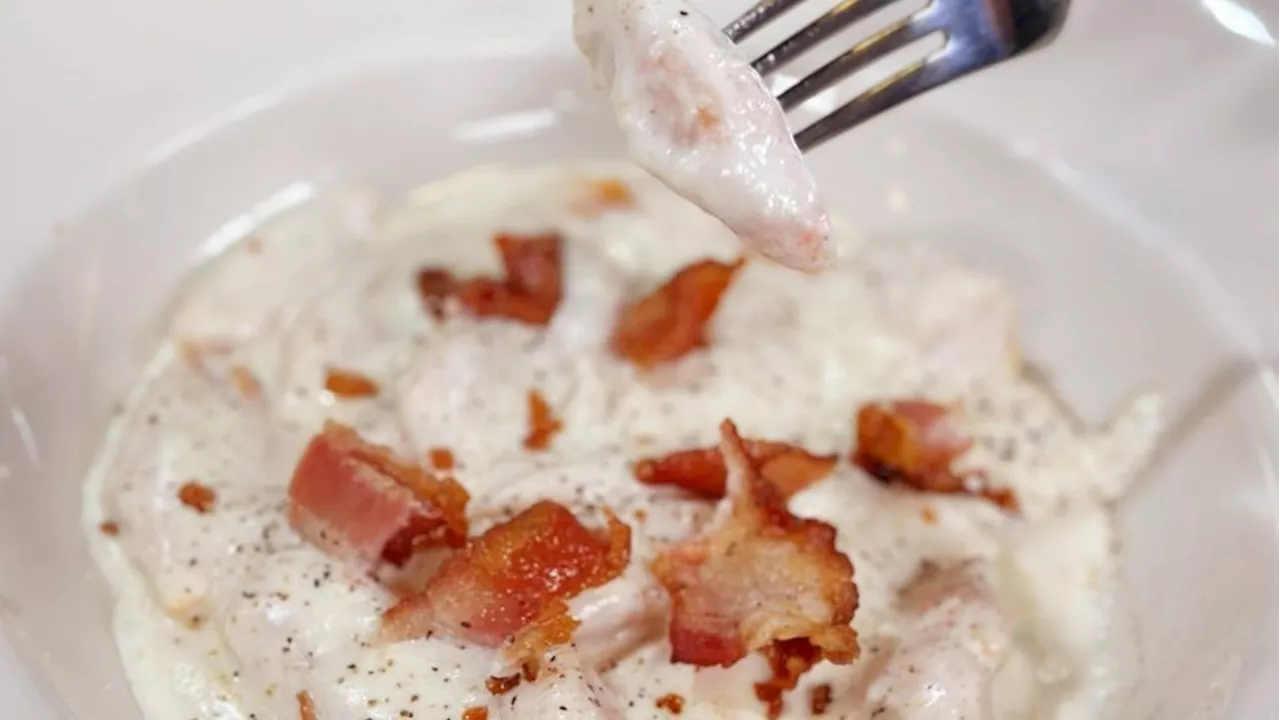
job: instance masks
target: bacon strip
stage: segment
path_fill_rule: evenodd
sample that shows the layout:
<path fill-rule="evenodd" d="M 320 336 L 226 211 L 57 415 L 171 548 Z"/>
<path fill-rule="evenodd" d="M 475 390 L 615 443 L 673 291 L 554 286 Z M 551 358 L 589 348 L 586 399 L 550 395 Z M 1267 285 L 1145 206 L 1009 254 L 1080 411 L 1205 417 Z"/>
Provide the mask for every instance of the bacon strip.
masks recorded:
<path fill-rule="evenodd" d="M 795 517 L 787 509 L 782 494 L 759 474 L 733 424 L 727 420 L 721 426 L 723 440 L 721 450 L 727 460 L 729 493 L 716 524 L 708 533 L 676 545 L 659 554 L 651 568 L 672 599 L 670 634 L 673 661 L 704 666 L 733 664 L 753 650 L 771 652 L 780 642 L 789 658 L 801 648 L 812 648 L 813 660 L 827 659 L 837 663 L 850 663 L 858 653 L 857 636 L 850 626 L 858 600 L 851 561 L 835 547 L 835 529 L 823 522 Z"/>
<path fill-rule="evenodd" d="M 862 406 L 857 415 L 857 439 L 852 460 L 874 477 L 886 482 L 896 482 L 923 491 L 950 494 L 965 494 L 983 498 L 1010 512 L 1019 512 L 1019 504 L 1015 495 L 1007 489 L 990 488 L 982 472 L 957 473 L 952 470 L 952 464 L 972 446 L 972 439 L 963 435 L 948 421 L 949 410 L 943 406 L 922 400 L 904 400 L 886 404 L 869 403 Z"/>
<path fill-rule="evenodd" d="M 610 346 L 617 355 L 642 368 L 647 368 L 677 359 L 706 344 L 705 330 L 722 297 L 744 262 L 741 258 L 730 265 L 711 260 L 696 262 L 682 269 L 656 290 L 623 310 L 611 337 Z"/>
<path fill-rule="evenodd" d="M 439 632 L 467 642 L 494 648 L 507 642 L 517 658 L 533 657 L 549 646 L 567 642 L 577 622 L 567 614 L 565 602 L 582 591 L 608 582 L 623 572 L 630 558 L 630 528 L 609 514 L 607 529 L 597 533 L 586 528 L 563 506 L 550 501 L 540 501 L 504 523 L 492 527 L 446 561 L 418 595 L 401 601 L 384 613 L 382 635 L 386 641 L 408 640 Z"/>
<path fill-rule="evenodd" d="M 723 455 L 717 447 L 677 451 L 661 457 L 643 459 L 634 464 L 633 471 L 639 482 L 650 485 L 674 485 L 704 497 L 715 499 L 723 498 L 726 492 L 727 470 Z M 783 497 L 790 497 L 826 476 L 833 469 L 837 459 L 836 455 L 815 455 L 798 446 L 783 442 L 759 440 L 744 440 L 743 445 L 747 455 L 764 479 L 774 485 Z"/>
<path fill-rule="evenodd" d="M 465 543 L 468 529 L 465 508 L 470 496 L 453 478 L 437 478 L 421 468 L 398 459 L 387 448 L 367 442 L 355 430 L 330 421 L 311 440 L 295 468 L 289 490 L 288 521 L 306 540 L 334 555 L 373 567 L 380 560 L 401 568 L 420 549 L 445 546 L 460 547 Z"/>

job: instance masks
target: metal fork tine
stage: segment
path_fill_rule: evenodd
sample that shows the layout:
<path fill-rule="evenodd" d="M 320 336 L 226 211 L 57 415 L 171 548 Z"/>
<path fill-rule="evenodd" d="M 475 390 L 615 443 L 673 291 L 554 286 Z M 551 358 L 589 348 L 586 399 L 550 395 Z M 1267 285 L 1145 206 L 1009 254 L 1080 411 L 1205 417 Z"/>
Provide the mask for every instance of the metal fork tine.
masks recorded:
<path fill-rule="evenodd" d="M 790 110 L 850 75 L 892 52 L 935 31 L 935 28 L 913 16 L 874 35 L 802 79 L 783 93 L 778 99 L 784 110 Z"/>
<path fill-rule="evenodd" d="M 903 20 L 861 42 L 802 79 L 776 98 L 787 112 L 889 54 L 936 32 L 945 36 L 944 47 L 857 96 L 794 135 L 800 149 L 807 152 L 827 140 L 903 102 L 940 85 L 1045 44 L 1059 33 L 1070 0 L 927 0 L 915 0 L 923 6 Z M 898 0 L 830 0 L 838 4 L 751 63 L 758 74 L 766 75 L 846 27 Z M 755 32 L 805 0 L 758 0 L 753 7 L 732 23 L 724 32 L 735 42 Z"/>
<path fill-rule="evenodd" d="M 789 10 L 801 4 L 805 0 L 759 0 L 753 6 L 737 18 L 724 29 L 724 33 L 734 42 L 739 42 L 749 36 Z"/>
<path fill-rule="evenodd" d="M 844 0 L 840 4 L 789 37 L 754 61 L 752 66 L 762 76 L 789 62 L 797 56 L 843 29 L 897 0 Z"/>
<path fill-rule="evenodd" d="M 869 119 L 874 116 L 935 87 L 983 66 L 983 62 L 964 62 L 957 64 L 946 65 L 931 59 L 919 62 L 854 98 L 837 109 L 806 127 L 795 135 L 797 146 L 805 153 L 822 143 Z"/>

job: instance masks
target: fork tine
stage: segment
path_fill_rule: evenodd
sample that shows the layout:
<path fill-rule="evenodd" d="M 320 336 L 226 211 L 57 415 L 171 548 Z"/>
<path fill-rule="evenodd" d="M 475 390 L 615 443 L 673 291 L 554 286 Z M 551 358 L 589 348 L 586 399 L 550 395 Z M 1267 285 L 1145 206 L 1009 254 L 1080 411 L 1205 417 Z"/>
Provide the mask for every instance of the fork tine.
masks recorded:
<path fill-rule="evenodd" d="M 931 89 L 982 66 L 980 62 L 957 65 L 948 65 L 932 60 L 925 60 L 915 64 L 856 97 L 805 128 L 795 135 L 797 146 L 805 153 L 822 143 L 869 119 L 874 116 Z"/>
<path fill-rule="evenodd" d="M 781 42 L 753 62 L 754 69 L 762 76 L 789 62 L 797 56 L 852 24 L 897 0 L 843 0 L 840 4 Z"/>
<path fill-rule="evenodd" d="M 758 0 L 753 6 L 737 18 L 724 29 L 724 33 L 734 42 L 739 42 L 763 27 L 787 11 L 801 4 L 805 0 Z"/>
<path fill-rule="evenodd" d="M 935 28 L 913 16 L 868 38 L 805 77 L 781 94 L 778 101 L 785 110 L 790 110 L 860 69 L 865 67 L 895 50 L 934 32 Z"/>

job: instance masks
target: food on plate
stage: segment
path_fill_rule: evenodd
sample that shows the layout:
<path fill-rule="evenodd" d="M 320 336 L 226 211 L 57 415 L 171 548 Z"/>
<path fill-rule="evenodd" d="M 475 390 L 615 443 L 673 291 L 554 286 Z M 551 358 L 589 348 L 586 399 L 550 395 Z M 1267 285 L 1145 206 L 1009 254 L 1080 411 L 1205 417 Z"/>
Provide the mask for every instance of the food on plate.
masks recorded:
<path fill-rule="evenodd" d="M 1010 361 L 1008 291 L 943 256 L 837 230 L 841 264 L 809 276 L 762 260 L 742 261 L 738 235 L 633 165 L 577 163 L 545 167 L 480 169 L 422 190 L 366 226 L 329 227 L 366 196 L 341 189 L 270 221 L 204 268 L 177 303 L 172 333 L 116 417 L 87 488 L 85 528 L 116 597 L 116 630 L 133 689 L 147 718 L 534 718 L 1059 718 L 1103 717 L 1136 669 L 1127 664 L 1109 505 L 1130 483 L 1159 425 L 1150 403 L 1138 403 L 1102 430 L 1084 427 Z"/>
<path fill-rule="evenodd" d="M 754 250 L 785 265 L 810 272 L 830 266 L 835 248 L 829 238 L 829 220 L 811 173 L 793 139 L 783 111 L 758 74 L 728 38 L 696 6 L 684 0 L 575 0 L 574 27 L 577 44 L 593 68 L 598 84 L 605 86 L 634 161 L 660 178 L 674 190 L 720 219 Z"/>

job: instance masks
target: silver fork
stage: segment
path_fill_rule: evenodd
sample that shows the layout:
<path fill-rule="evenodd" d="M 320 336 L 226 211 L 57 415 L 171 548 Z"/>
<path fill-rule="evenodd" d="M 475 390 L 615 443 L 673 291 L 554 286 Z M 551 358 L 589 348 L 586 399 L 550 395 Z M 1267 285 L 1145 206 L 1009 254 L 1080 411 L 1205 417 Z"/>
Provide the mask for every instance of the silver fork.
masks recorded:
<path fill-rule="evenodd" d="M 1036 47 L 1051 39 L 1061 27 L 1069 0 L 931 0 L 927 6 L 854 46 L 781 93 L 777 99 L 787 111 L 895 50 L 938 32 L 946 39 L 943 47 L 932 55 L 903 69 L 796 133 L 795 139 L 801 150 L 807 151 L 878 114 L 931 89 Z M 764 77 L 839 31 L 900 0 L 841 0 L 835 7 L 756 59 L 752 66 Z M 735 42 L 741 41 L 805 0 L 760 0 L 725 29 L 726 35 Z"/>

